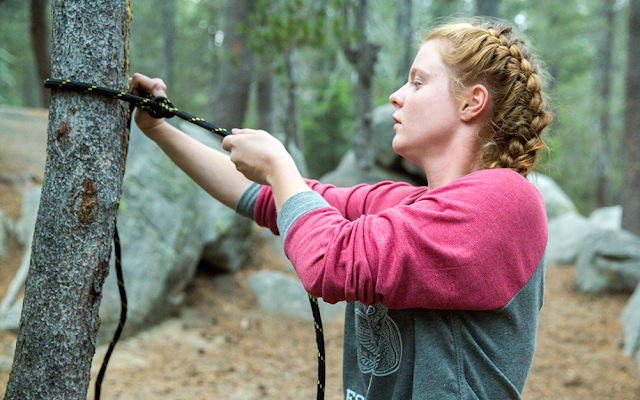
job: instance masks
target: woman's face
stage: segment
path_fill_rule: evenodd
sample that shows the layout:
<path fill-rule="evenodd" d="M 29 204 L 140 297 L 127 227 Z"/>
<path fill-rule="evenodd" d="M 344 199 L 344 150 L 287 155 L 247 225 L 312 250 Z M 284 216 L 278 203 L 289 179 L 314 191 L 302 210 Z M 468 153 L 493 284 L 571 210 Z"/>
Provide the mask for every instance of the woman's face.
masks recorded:
<path fill-rule="evenodd" d="M 396 122 L 394 129 L 396 135 L 393 140 L 393 148 L 400 155 L 419 165 L 422 158 L 443 151 L 452 141 L 452 134 L 460 122 L 461 103 L 451 94 L 448 67 L 444 65 L 437 44 L 433 40 L 424 44 L 419 51 L 412 65 L 408 82 L 398 90 L 390 96 L 390 101 L 396 108 L 393 118 Z"/>

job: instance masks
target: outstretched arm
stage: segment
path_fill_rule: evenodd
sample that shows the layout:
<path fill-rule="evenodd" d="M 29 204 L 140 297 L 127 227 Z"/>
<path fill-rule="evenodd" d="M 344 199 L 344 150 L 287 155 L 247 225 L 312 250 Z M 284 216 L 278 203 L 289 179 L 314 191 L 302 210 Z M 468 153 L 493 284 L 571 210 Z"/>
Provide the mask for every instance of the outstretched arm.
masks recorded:
<path fill-rule="evenodd" d="M 200 186 L 212 196 L 230 208 L 234 208 L 242 195 L 252 182 L 238 171 L 228 155 L 211 148 L 199 142 L 161 119 L 152 118 L 146 111 L 138 109 L 135 116 L 136 124 L 149 138 L 156 142 L 172 161 Z M 140 74 L 134 74 L 131 81 L 132 91 L 135 95 L 141 92 L 151 92 L 153 96 L 165 96 L 166 85 L 159 79 L 152 79 Z"/>

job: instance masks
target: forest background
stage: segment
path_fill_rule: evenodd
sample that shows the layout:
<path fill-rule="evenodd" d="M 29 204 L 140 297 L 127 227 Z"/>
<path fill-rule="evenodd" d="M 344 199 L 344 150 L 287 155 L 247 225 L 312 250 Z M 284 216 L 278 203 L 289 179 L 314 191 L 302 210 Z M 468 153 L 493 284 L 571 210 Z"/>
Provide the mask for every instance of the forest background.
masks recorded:
<path fill-rule="evenodd" d="M 621 203 L 624 169 L 621 153 L 625 126 L 625 74 L 628 49 L 628 0 L 484 0 L 389 0 L 348 1 L 275 0 L 237 1 L 229 8 L 226 0 L 131 0 L 133 13 L 130 38 L 130 71 L 163 78 L 169 87 L 169 97 L 177 107 L 221 125 L 260 128 L 281 135 L 288 144 L 297 144 L 306 156 L 309 177 L 315 178 L 335 168 L 349 148 L 357 145 L 352 136 L 358 121 L 358 66 L 351 62 L 349 49 L 357 48 L 361 35 L 373 49 L 372 106 L 388 103 L 388 96 L 406 81 L 408 68 L 417 50 L 421 33 L 443 19 L 479 15 L 483 6 L 492 14 L 511 23 L 527 36 L 535 52 L 545 61 L 550 78 L 548 85 L 552 110 L 557 116 L 546 137 L 550 150 L 537 170 L 554 178 L 569 195 L 583 215 L 598 207 Z M 46 58 L 35 54 L 49 54 L 50 14 L 48 0 L 0 0 L 0 104 L 28 107 L 47 107 L 48 93 L 42 89 L 42 78 L 48 76 Z M 363 30 L 358 27 L 359 5 L 367 5 Z M 230 63 L 236 75 L 225 74 Z M 245 36 L 236 42 L 235 35 Z"/>

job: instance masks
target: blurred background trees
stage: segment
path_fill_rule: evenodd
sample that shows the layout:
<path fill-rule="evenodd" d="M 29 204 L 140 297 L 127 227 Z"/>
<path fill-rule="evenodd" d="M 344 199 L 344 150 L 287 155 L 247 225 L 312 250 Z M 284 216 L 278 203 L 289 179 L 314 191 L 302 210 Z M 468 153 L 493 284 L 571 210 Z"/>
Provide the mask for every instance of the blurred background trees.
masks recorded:
<path fill-rule="evenodd" d="M 352 136 L 367 124 L 367 109 L 387 103 L 389 95 L 406 79 L 408 65 L 416 52 L 421 31 L 448 17 L 482 15 L 503 18 L 525 33 L 548 68 L 550 104 L 557 117 L 546 138 L 551 150 L 537 170 L 554 178 L 572 198 L 584 215 L 597 207 L 623 203 L 623 188 L 627 199 L 638 199 L 638 149 L 638 124 L 637 87 L 629 83 L 638 77 L 638 62 L 628 62 L 628 54 L 637 55 L 638 26 L 638 0 L 407 0 L 262 0 L 258 1 L 198 0 L 132 0 L 133 18 L 131 26 L 131 71 L 162 77 L 169 85 L 169 96 L 177 106 L 221 125 L 261 128 L 285 135 L 305 152 L 310 177 L 317 177 L 334 168 L 349 148 L 363 146 L 360 136 Z M 40 84 L 46 73 L 50 17 L 46 0 L 0 0 L 0 104 L 38 108 L 46 104 Z"/>

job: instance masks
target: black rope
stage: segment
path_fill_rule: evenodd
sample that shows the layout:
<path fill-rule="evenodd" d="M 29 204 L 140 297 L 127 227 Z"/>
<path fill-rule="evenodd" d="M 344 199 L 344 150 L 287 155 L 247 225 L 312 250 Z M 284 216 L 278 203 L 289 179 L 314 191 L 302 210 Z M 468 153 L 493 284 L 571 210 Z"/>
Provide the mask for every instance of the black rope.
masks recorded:
<path fill-rule="evenodd" d="M 126 162 L 131 120 L 134 106 L 148 111 L 154 118 L 169 118 L 176 116 L 203 128 L 222 137 L 230 135 L 229 131 L 212 124 L 201 118 L 196 117 L 175 108 L 166 97 L 143 97 L 79 81 L 47 79 L 44 83 L 45 88 L 58 88 L 87 93 L 93 93 L 125 101 L 130 102 L 127 133 L 123 153 Z M 115 261 L 117 280 L 121 301 L 121 314 L 119 324 L 103 361 L 99 375 L 96 379 L 95 392 L 95 400 L 99 400 L 102 383 L 110 357 L 123 330 L 127 314 L 127 300 L 122 271 L 121 256 L 121 248 L 117 228 L 114 233 Z M 318 352 L 317 400 L 323 400 L 325 391 L 325 354 L 323 328 L 317 299 L 309 294 L 309 296 L 314 322 Z M 124 175 L 124 162 L 122 171 Z"/>
<path fill-rule="evenodd" d="M 110 357 L 122 333 L 126 321 L 127 311 L 127 300 L 123 277 L 121 259 L 121 249 L 117 227 L 115 228 L 114 235 L 115 259 L 117 281 L 121 302 L 121 314 L 118 326 L 115 332 L 103 361 L 100 371 L 96 379 L 94 399 L 98 400 L 100 399 L 102 383 Z"/>
<path fill-rule="evenodd" d="M 138 96 L 128 93 L 94 85 L 90 83 L 76 81 L 47 79 L 44 83 L 45 88 L 62 88 L 74 91 L 88 93 L 93 93 L 125 101 L 133 104 L 138 107 L 147 111 L 155 118 L 170 118 L 177 116 L 223 137 L 231 134 L 225 129 L 219 127 L 208 122 L 203 119 L 179 110 L 172 105 L 169 99 L 160 96 L 156 97 L 144 97 Z"/>
<path fill-rule="evenodd" d="M 317 393 L 317 400 L 321 400 L 324 399 L 325 385 L 325 354 L 323 330 L 321 318 L 317 299 L 309 294 L 310 303 L 313 315 L 316 335 L 316 340 L 318 351 L 318 370 Z"/>

